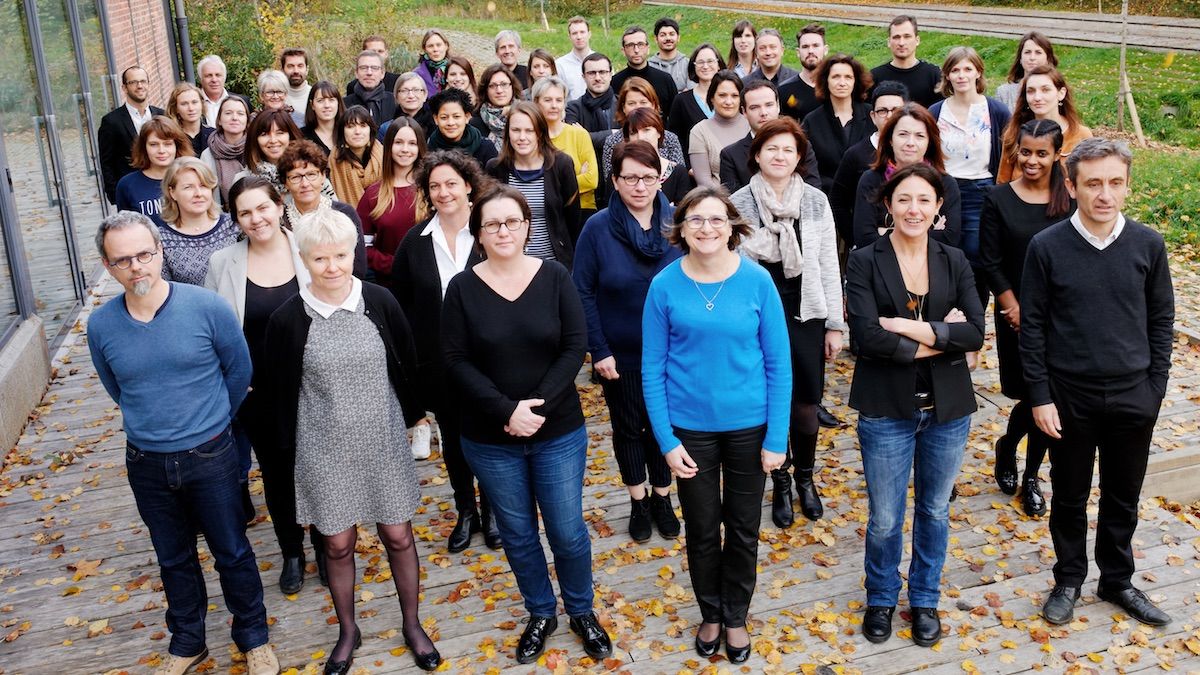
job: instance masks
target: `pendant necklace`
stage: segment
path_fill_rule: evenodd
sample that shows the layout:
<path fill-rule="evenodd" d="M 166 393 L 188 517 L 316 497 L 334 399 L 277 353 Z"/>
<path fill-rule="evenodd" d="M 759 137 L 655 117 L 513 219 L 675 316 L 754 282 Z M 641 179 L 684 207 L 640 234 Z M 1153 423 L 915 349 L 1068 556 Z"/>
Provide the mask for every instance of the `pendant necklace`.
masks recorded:
<path fill-rule="evenodd" d="M 693 279 L 693 283 L 696 289 L 705 301 L 705 308 L 710 312 L 714 309 L 715 301 L 723 289 L 726 280 L 728 279 L 722 281 L 715 294 L 710 298 L 704 294 L 704 293 L 700 288 L 697 282 Z"/>

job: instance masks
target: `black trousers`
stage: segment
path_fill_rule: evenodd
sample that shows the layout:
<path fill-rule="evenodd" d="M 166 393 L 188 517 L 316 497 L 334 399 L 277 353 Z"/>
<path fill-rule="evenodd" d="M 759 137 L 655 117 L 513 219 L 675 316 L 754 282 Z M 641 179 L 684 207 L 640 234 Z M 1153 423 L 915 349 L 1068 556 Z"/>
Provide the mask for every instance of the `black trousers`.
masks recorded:
<path fill-rule="evenodd" d="M 237 418 L 249 439 L 259 463 L 263 481 L 265 501 L 283 557 L 298 557 L 303 555 L 304 527 L 296 523 L 295 473 L 295 454 L 282 453 L 275 449 L 272 437 L 274 430 L 270 421 L 273 415 L 266 402 L 252 390 L 237 413 Z M 323 550 L 323 536 L 313 527 L 308 529 L 313 549 L 319 551 Z"/>
<path fill-rule="evenodd" d="M 460 514 L 476 512 L 475 483 L 475 476 L 464 455 L 461 443 L 461 411 L 458 405 L 448 399 L 446 392 L 442 392 L 433 409 L 440 432 L 441 450 L 454 498 L 456 511 Z M 479 508 L 487 509 L 487 501 L 480 486 Z"/>
<path fill-rule="evenodd" d="M 652 431 L 644 401 L 640 370 L 622 370 L 618 379 L 614 380 L 599 378 L 609 411 L 612 430 L 612 444 L 624 485 L 640 485 L 645 484 L 648 472 L 651 486 L 661 488 L 670 487 L 671 473 Z"/>
<path fill-rule="evenodd" d="M 678 491 L 685 523 L 689 572 L 703 621 L 736 628 L 745 626 L 748 609 L 756 583 L 757 551 L 765 477 L 761 467 L 761 452 L 766 430 L 765 426 L 726 432 L 698 432 L 676 428 L 675 433 L 698 467 L 695 477 L 678 480 Z M 724 524 L 724 543 L 720 536 Z"/>
<path fill-rule="evenodd" d="M 1094 460 L 1098 451 L 1100 470 L 1100 497 L 1094 556 L 1100 571 L 1099 587 L 1108 592 L 1130 588 L 1135 566 L 1131 542 L 1137 523 L 1137 507 L 1147 466 L 1149 446 L 1163 395 L 1149 379 L 1122 390 L 1108 391 L 1079 387 L 1051 378 L 1051 394 L 1060 415 L 1062 439 L 1050 444 L 1052 495 L 1050 525 L 1057 561 L 1053 567 L 1056 584 L 1079 587 L 1087 576 L 1086 540 L 1088 528 L 1085 510 L 1092 483 Z"/>

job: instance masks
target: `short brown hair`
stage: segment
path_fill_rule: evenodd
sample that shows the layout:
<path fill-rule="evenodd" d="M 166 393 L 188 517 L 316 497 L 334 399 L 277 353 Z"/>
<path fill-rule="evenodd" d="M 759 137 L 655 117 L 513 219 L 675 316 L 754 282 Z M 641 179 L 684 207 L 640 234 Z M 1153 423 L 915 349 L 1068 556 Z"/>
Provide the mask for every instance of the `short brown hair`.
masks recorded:
<path fill-rule="evenodd" d="M 657 171 L 661 171 L 661 159 L 656 149 L 648 141 L 638 140 L 627 140 L 616 145 L 613 149 L 611 161 L 612 171 L 612 180 L 616 180 L 623 169 L 623 162 L 627 159 L 637 162 Z"/>
<path fill-rule="evenodd" d="M 805 159 L 809 148 L 809 142 L 800 124 L 789 116 L 781 116 L 762 125 L 752 140 L 748 162 L 752 173 L 758 173 L 760 169 L 756 157 L 768 141 L 775 136 L 789 134 L 795 138 L 797 147 L 797 164 L 795 170 L 801 177 L 805 176 Z"/>
<path fill-rule="evenodd" d="M 843 53 L 839 53 L 822 60 L 818 66 L 814 76 L 815 83 L 814 92 L 817 99 L 824 102 L 829 100 L 828 78 L 834 65 L 843 64 L 847 65 L 852 69 L 855 80 L 854 86 L 851 96 L 851 100 L 856 102 L 865 100 L 873 84 L 873 79 L 870 73 L 863 64 L 850 55 Z"/>
<path fill-rule="evenodd" d="M 691 190 L 685 197 L 676 204 L 672 225 L 668 234 L 668 241 L 681 249 L 687 255 L 690 249 L 682 233 L 684 222 L 690 210 L 707 198 L 719 199 L 724 205 L 731 230 L 728 245 L 730 251 L 736 250 L 743 238 L 750 235 L 752 230 L 730 200 L 728 192 L 721 186 L 701 186 Z"/>
<path fill-rule="evenodd" d="M 632 91 L 639 93 L 649 100 L 653 109 L 660 110 L 661 104 L 653 87 L 646 79 L 634 76 L 627 79 L 618 92 L 616 109 L 614 111 L 614 119 L 619 126 L 624 125 L 626 116 L 624 107 L 628 94 Z"/>
<path fill-rule="evenodd" d="M 368 50 L 367 44 L 374 42 L 380 42 L 384 44 L 386 49 L 387 42 L 383 36 L 377 34 L 373 34 L 363 38 L 361 45 L 361 50 Z"/>
<path fill-rule="evenodd" d="M 151 163 L 146 147 L 151 133 L 165 140 L 170 140 L 174 142 L 176 150 L 175 158 L 195 156 L 191 140 L 174 120 L 164 115 L 155 115 L 152 119 L 144 123 L 135 140 L 131 150 L 131 159 L 130 164 L 133 169 L 143 170 L 149 168 Z"/>
<path fill-rule="evenodd" d="M 665 136 L 664 127 L 661 117 L 657 110 L 639 108 L 630 112 L 622 126 L 622 135 L 625 140 L 630 140 L 637 131 L 644 128 L 655 128 L 660 134 L 660 148 Z M 618 166 L 614 157 L 612 167 Z"/>
<path fill-rule="evenodd" d="M 821 36 L 824 42 L 826 30 L 822 24 L 816 22 L 812 22 L 803 27 L 796 33 L 797 47 L 799 43 L 804 35 L 811 34 L 815 34 Z"/>
<path fill-rule="evenodd" d="M 290 57 L 300 56 L 304 58 L 305 66 L 309 65 L 309 61 L 307 52 L 304 48 L 296 47 L 287 48 L 282 51 L 280 57 L 280 68 L 283 68 L 286 64 L 286 60 Z"/>
<path fill-rule="evenodd" d="M 290 142 L 277 163 L 279 182 L 284 184 L 288 173 L 302 163 L 312 166 L 324 174 L 328 167 L 328 159 L 324 152 L 313 141 L 303 139 Z"/>
<path fill-rule="evenodd" d="M 953 86 L 949 79 L 950 72 L 955 66 L 963 61 L 967 61 L 975 67 L 978 73 L 975 89 L 976 93 L 984 93 L 986 89 L 983 60 L 973 47 L 966 46 L 959 46 L 951 49 L 948 53 L 941 68 L 942 78 L 939 92 L 944 96 L 949 97 L 954 94 Z"/>

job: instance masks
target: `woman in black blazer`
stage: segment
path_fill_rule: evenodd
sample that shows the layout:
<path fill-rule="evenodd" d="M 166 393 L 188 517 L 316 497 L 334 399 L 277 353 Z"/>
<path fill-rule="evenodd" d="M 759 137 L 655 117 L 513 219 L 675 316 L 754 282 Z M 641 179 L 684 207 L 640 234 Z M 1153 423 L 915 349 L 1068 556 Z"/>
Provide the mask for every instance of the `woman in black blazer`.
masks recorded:
<path fill-rule="evenodd" d="M 480 170 L 476 162 L 463 153 L 443 150 L 429 153 L 416 170 L 415 183 L 425 204 L 432 207 L 433 215 L 409 230 L 395 253 L 391 275 L 392 291 L 411 324 L 416 348 L 418 380 L 437 422 L 442 455 L 453 492 L 458 519 L 447 541 L 448 550 L 455 554 L 469 547 L 472 533 L 483 532 L 486 545 L 495 550 L 500 549 L 502 543 L 485 494 L 481 488 L 478 509 L 475 497 L 475 477 L 462 453 L 459 409 L 448 397 L 441 353 L 440 317 L 443 298 L 451 277 L 481 260 L 475 242 L 467 228 L 472 202 L 492 183 Z"/>
<path fill-rule="evenodd" d="M 985 321 L 969 263 L 960 250 L 932 239 L 928 233 L 944 201 L 943 177 L 931 167 L 919 163 L 897 170 L 880 191 L 880 197 L 895 223 L 895 230 L 849 255 L 846 286 L 850 332 L 859 350 L 849 402 L 859 413 L 858 431 L 869 499 L 865 560 L 867 606 L 862 633 L 871 642 L 883 642 L 891 636 L 891 619 L 902 587 L 898 567 L 903 553 L 903 534 L 910 469 L 915 473 L 912 557 L 907 577 L 915 643 L 932 647 L 942 636 L 937 610 L 940 578 L 948 540 L 948 502 L 961 461 L 976 404 L 966 354 L 982 347 Z"/>
<path fill-rule="evenodd" d="M 876 129 L 870 117 L 871 108 L 865 100 L 872 83 L 870 72 L 853 57 L 845 54 L 837 54 L 822 61 L 815 74 L 815 96 L 822 104 L 803 119 L 803 129 L 817 157 L 822 190 L 828 197 L 843 156 L 849 147 L 870 136 Z"/>
<path fill-rule="evenodd" d="M 511 105 L 499 157 L 487 163 L 486 170 L 492 177 L 515 188 L 522 193 L 531 209 L 532 217 L 526 249 L 528 255 L 558 262 L 570 271 L 572 265 L 575 242 L 581 229 L 579 188 L 573 161 L 569 155 L 556 149 L 550 138 L 546 119 L 536 104 L 522 101 Z"/>

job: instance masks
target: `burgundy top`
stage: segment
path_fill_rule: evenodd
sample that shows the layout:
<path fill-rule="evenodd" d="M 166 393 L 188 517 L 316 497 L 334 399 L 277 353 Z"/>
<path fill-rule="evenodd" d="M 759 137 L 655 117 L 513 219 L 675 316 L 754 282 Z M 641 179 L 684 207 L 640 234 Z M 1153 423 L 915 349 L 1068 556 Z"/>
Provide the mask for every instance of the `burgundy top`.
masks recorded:
<path fill-rule="evenodd" d="M 370 215 L 377 205 L 381 183 L 376 183 L 367 187 L 357 206 L 357 212 L 363 224 L 363 233 L 365 237 L 374 237 L 373 242 L 367 249 L 368 267 L 374 272 L 377 283 L 384 285 L 389 284 L 394 255 L 405 235 L 414 225 L 416 221 L 415 206 L 417 193 L 415 184 L 394 189 L 393 206 L 377 219 Z"/>

